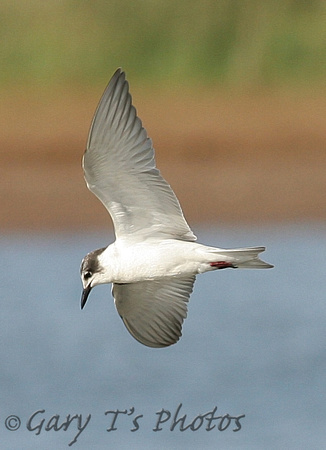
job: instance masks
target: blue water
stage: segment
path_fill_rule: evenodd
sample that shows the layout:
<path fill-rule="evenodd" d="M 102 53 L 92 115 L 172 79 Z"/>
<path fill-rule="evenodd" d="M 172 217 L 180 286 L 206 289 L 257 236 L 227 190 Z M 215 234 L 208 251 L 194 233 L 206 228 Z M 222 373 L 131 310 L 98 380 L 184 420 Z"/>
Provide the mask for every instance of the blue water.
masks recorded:
<path fill-rule="evenodd" d="M 315 225 L 289 225 L 281 228 L 223 229 L 195 229 L 200 242 L 227 247 L 266 245 L 265 260 L 275 264 L 274 270 L 226 270 L 202 275 L 197 278 L 181 340 L 168 349 L 152 349 L 142 346 L 129 335 L 115 310 L 109 286 L 100 286 L 94 289 L 84 310 L 80 311 L 81 284 L 79 277 L 80 260 L 88 251 L 101 247 L 113 238 L 103 233 L 52 235 L 9 235 L 1 237 L 1 304 L 0 327 L 1 356 L 0 387 L 0 448 L 49 449 L 71 448 L 82 449 L 155 449 L 293 449 L 324 448 L 326 440 L 324 417 L 326 409 L 326 227 Z M 66 422 L 69 415 L 79 414 L 82 427 L 90 414 L 89 422 L 74 444 L 68 447 L 78 432 L 76 417 L 66 430 L 58 428 Z M 11 415 L 19 416 L 22 425 L 16 431 L 7 429 L 17 426 L 17 418 L 5 419 Z M 114 414 L 105 411 L 127 411 L 119 414 L 113 424 Z M 226 417 L 208 421 L 213 415 Z M 172 424 L 185 415 L 183 423 Z"/>

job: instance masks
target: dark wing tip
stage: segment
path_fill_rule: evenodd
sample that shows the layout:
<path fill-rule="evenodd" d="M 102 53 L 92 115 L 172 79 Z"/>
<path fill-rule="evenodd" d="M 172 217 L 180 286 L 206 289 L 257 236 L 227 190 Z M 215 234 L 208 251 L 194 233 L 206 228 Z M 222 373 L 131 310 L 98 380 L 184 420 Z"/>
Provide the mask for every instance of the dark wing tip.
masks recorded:
<path fill-rule="evenodd" d="M 143 345 L 152 348 L 163 348 L 168 347 L 178 342 L 182 334 L 181 329 L 183 324 L 180 324 L 180 329 L 175 330 L 171 333 L 162 332 L 162 329 L 160 332 L 154 331 L 151 333 L 149 329 L 147 329 L 143 332 L 135 327 L 124 317 L 120 316 L 124 324 L 129 332 L 133 338 Z"/>
<path fill-rule="evenodd" d="M 129 85 L 126 79 L 125 72 L 119 67 L 114 73 L 111 78 L 106 87 L 101 97 L 94 114 L 91 124 L 86 145 L 84 156 L 91 144 L 92 136 L 94 132 L 94 128 L 96 128 L 96 133 L 102 134 L 100 133 L 106 130 L 102 125 L 106 115 L 112 99 L 116 92 L 120 92 L 123 90 L 123 86 L 127 85 L 127 90 L 129 93 Z M 84 165 L 84 159 L 83 161 L 83 167 Z"/>
<path fill-rule="evenodd" d="M 125 76 L 125 71 L 123 71 L 121 67 L 120 67 L 116 69 L 116 70 L 112 76 L 108 84 L 109 85 L 114 83 L 118 78 L 123 77 L 125 80 L 126 74 Z"/>

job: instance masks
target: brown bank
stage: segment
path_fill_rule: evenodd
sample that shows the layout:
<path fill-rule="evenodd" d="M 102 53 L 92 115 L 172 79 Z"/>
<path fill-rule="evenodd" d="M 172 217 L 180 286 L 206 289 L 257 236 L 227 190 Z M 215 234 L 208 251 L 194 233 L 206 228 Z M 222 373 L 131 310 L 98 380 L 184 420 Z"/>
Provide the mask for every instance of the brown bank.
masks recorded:
<path fill-rule="evenodd" d="M 156 150 L 157 165 L 178 196 L 189 224 L 203 222 L 219 224 L 262 223 L 326 219 L 326 103 L 325 98 L 284 94 L 245 96 L 229 96 L 216 92 L 204 92 L 184 94 L 176 93 L 167 94 L 132 91 L 133 101 Z M 0 185 L 1 203 L 0 226 L 3 231 L 28 230 L 84 230 L 111 226 L 110 218 L 101 204 L 86 188 L 81 167 L 81 159 L 86 142 L 90 121 L 103 89 L 90 92 L 61 92 L 50 95 L 12 91 L 3 95 L 0 117 Z"/>

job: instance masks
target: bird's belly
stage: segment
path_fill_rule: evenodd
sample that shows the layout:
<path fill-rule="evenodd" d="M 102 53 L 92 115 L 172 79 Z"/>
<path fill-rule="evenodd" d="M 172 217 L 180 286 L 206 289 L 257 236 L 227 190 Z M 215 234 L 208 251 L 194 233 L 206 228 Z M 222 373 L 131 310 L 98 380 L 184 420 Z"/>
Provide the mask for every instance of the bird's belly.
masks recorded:
<path fill-rule="evenodd" d="M 194 258 L 194 252 L 185 246 L 176 244 L 172 245 L 168 245 L 168 243 L 159 243 L 156 245 L 136 245 L 127 249 L 120 253 L 119 261 L 115 271 L 114 282 L 127 283 L 159 278 L 173 276 L 179 276 L 198 273 L 199 263 Z"/>

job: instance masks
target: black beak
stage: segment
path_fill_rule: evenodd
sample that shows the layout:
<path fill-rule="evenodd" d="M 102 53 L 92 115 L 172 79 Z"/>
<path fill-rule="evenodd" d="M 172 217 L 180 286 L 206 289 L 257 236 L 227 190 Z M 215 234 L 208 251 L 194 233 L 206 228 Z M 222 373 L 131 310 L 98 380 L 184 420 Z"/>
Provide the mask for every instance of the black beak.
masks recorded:
<path fill-rule="evenodd" d="M 81 309 L 83 309 L 87 301 L 89 295 L 92 288 L 92 287 L 90 283 L 89 285 L 85 287 L 82 293 L 81 302 Z"/>

